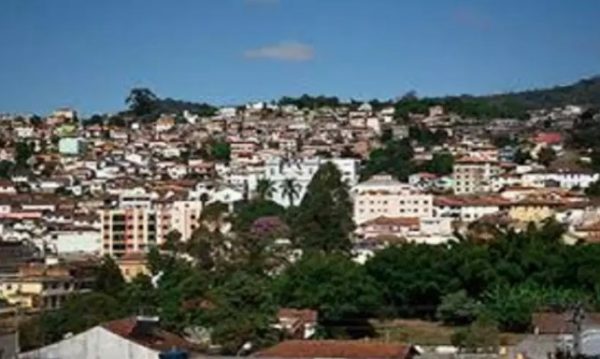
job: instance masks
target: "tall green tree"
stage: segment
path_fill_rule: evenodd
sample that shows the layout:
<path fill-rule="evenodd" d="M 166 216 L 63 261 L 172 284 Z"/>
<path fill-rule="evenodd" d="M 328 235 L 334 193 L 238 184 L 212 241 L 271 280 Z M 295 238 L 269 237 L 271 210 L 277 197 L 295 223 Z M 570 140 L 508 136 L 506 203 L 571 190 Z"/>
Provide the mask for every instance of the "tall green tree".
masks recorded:
<path fill-rule="evenodd" d="M 346 184 L 342 180 L 340 171 L 333 163 L 327 162 L 320 167 L 313 177 L 302 200 L 293 224 L 293 231 L 298 244 L 305 250 L 321 250 L 326 252 L 339 251 L 349 251 L 351 247 L 350 235 L 354 228 L 352 217 L 352 205 Z"/>
<path fill-rule="evenodd" d="M 310 308 L 318 310 L 323 321 L 336 321 L 373 316 L 381 308 L 382 297 L 376 282 L 368 275 L 363 266 L 340 254 L 332 254 L 315 253 L 304 255 L 302 259 L 291 266 L 276 280 L 275 291 L 280 305 L 298 308 Z"/>
<path fill-rule="evenodd" d="M 96 274 L 95 290 L 102 293 L 112 296 L 116 296 L 121 292 L 125 285 L 125 281 L 120 269 L 115 261 L 109 255 L 104 256 Z"/>
<path fill-rule="evenodd" d="M 452 173 L 454 164 L 454 158 L 452 154 L 447 152 L 438 152 L 433 155 L 432 159 L 427 166 L 427 170 L 432 173 L 440 175 L 448 175 Z"/>
<path fill-rule="evenodd" d="M 23 169 L 29 167 L 29 160 L 33 154 L 33 143 L 23 142 L 17 142 L 15 146 L 15 161 L 17 168 Z"/>
<path fill-rule="evenodd" d="M 408 177 L 414 171 L 414 167 L 412 160 L 414 152 L 407 138 L 402 140 L 392 140 L 387 142 L 383 148 L 376 149 L 371 152 L 367 161 L 361 172 L 361 179 L 367 179 L 373 175 L 381 173 L 387 173 L 402 181 L 406 181 Z"/>
<path fill-rule="evenodd" d="M 156 108 L 156 104 L 159 99 L 150 89 L 146 88 L 133 88 L 126 99 L 125 102 L 133 113 L 138 116 L 143 116 L 151 114 Z"/>

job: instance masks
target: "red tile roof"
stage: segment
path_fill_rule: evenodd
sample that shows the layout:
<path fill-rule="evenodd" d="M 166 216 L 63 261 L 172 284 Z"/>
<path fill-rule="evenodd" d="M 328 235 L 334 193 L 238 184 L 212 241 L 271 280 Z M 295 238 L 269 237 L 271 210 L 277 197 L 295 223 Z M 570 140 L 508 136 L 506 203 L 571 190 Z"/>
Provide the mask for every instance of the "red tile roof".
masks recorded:
<path fill-rule="evenodd" d="M 174 348 L 194 351 L 194 345 L 177 335 L 157 328 L 153 328 L 150 330 L 143 331 L 139 330 L 138 320 L 134 317 L 122 319 L 113 321 L 102 324 L 102 327 L 110 331 L 115 334 L 138 344 L 157 351 L 166 351 Z"/>
<path fill-rule="evenodd" d="M 561 143 L 563 139 L 561 133 L 557 132 L 542 132 L 537 134 L 533 139 L 532 137 L 532 141 L 536 143 L 543 143 L 552 145 Z"/>
<path fill-rule="evenodd" d="M 392 358 L 405 359 L 410 358 L 413 352 L 411 347 L 406 345 L 364 341 L 324 340 L 315 341 L 307 340 L 289 340 L 281 343 L 256 354 L 257 357 L 299 358 L 348 358 L 359 359 L 363 358 L 376 359 L 385 359 Z"/>
<path fill-rule="evenodd" d="M 451 206 L 455 207 L 478 206 L 505 206 L 510 204 L 513 202 L 511 200 L 504 198 L 498 195 L 493 195 L 465 195 L 461 196 L 457 195 L 453 196 L 439 196 L 434 199 L 434 204 L 437 206 Z"/>
<path fill-rule="evenodd" d="M 555 313 L 551 312 L 539 312 L 532 315 L 532 325 L 538 334 L 563 334 L 572 333 L 575 328 L 572 320 L 573 316 L 572 312 Z M 585 313 L 584 325 L 596 325 L 600 324 L 600 313 Z"/>
<path fill-rule="evenodd" d="M 379 225 L 391 225 L 407 227 L 420 227 L 420 222 L 419 218 L 415 217 L 389 217 L 381 216 L 374 219 L 367 221 L 360 226 Z"/>

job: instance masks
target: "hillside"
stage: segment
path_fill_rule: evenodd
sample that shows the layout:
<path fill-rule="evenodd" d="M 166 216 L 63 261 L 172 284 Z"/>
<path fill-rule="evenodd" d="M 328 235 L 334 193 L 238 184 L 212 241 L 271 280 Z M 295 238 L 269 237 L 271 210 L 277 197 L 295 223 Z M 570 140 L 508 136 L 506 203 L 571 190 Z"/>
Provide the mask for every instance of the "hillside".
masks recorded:
<path fill-rule="evenodd" d="M 561 107 L 568 105 L 575 105 L 600 107 L 600 77 L 594 77 L 589 79 L 585 79 L 571 85 L 559 86 L 547 89 L 538 89 L 512 93 L 477 96 L 466 95 L 429 98 L 417 98 L 413 95 L 404 97 L 395 103 L 397 117 L 406 118 L 409 113 L 427 113 L 430 106 L 441 105 L 449 112 L 455 113 L 467 117 L 482 119 L 499 118 L 527 118 L 527 111 L 546 108 Z"/>
<path fill-rule="evenodd" d="M 548 89 L 538 89 L 512 93 L 483 96 L 478 98 L 488 100 L 494 103 L 500 104 L 508 102 L 521 106 L 529 110 L 536 109 L 554 107 L 560 107 L 571 104 L 586 106 L 600 106 L 600 76 L 596 76 L 588 79 L 584 79 L 570 85 L 553 87 Z"/>

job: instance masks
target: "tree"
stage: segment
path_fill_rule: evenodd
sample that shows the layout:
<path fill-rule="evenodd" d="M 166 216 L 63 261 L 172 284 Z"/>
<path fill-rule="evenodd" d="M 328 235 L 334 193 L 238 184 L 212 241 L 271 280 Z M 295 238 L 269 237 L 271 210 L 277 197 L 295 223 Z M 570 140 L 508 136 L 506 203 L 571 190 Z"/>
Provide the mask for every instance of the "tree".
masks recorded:
<path fill-rule="evenodd" d="M 588 188 L 585 189 L 585 194 L 590 197 L 596 197 L 594 198 L 600 197 L 600 181 L 596 181 L 592 183 L 591 183 Z"/>
<path fill-rule="evenodd" d="M 440 153 L 435 153 L 432 158 L 427 168 L 429 172 L 434 173 L 440 175 L 447 175 L 452 173 L 454 164 L 454 158 L 452 154 L 447 152 L 442 152 Z"/>
<path fill-rule="evenodd" d="M 259 179 L 257 182 L 256 191 L 257 197 L 258 199 L 263 201 L 269 199 L 271 199 L 275 191 L 274 183 L 271 180 L 267 179 Z"/>
<path fill-rule="evenodd" d="M 14 162 L 6 160 L 1 160 L 0 163 L 0 178 L 8 179 L 12 173 L 13 170 L 15 166 Z"/>
<path fill-rule="evenodd" d="M 382 298 L 376 283 L 366 272 L 364 267 L 355 263 L 350 259 L 340 254 L 330 254 L 315 253 L 302 256 L 301 260 L 293 264 L 276 280 L 275 291 L 280 305 L 296 308 L 309 308 L 318 310 L 322 321 L 341 321 L 345 319 L 366 318 L 370 317 L 378 311 L 382 302 Z"/>
<path fill-rule="evenodd" d="M 294 201 L 300 194 L 301 187 L 294 178 L 286 178 L 281 185 L 282 195 L 288 198 L 289 206 L 293 208 Z"/>
<path fill-rule="evenodd" d="M 477 316 L 481 309 L 481 304 L 472 298 L 470 298 L 465 290 L 459 290 L 459 291 L 445 295 L 442 299 L 440 304 L 437 309 L 437 317 L 445 323 L 452 325 L 463 325 L 471 323 Z"/>
<path fill-rule="evenodd" d="M 413 171 L 414 167 L 411 161 L 414 154 L 412 147 L 407 139 L 401 140 L 392 140 L 387 142 L 383 148 L 373 150 L 369 155 L 369 158 L 361 172 L 361 178 L 366 179 L 376 174 L 383 173 L 387 173 L 395 177 L 400 180 L 405 181 Z"/>
<path fill-rule="evenodd" d="M 63 339 L 63 336 L 68 333 L 76 334 L 102 323 L 121 318 L 127 314 L 124 307 L 113 297 L 103 293 L 86 293 L 68 298 L 61 308 L 55 311 L 47 312 L 38 317 L 25 322 L 20 328 L 20 337 L 22 348 L 32 348 L 56 342 Z"/>
<path fill-rule="evenodd" d="M 217 141 L 213 141 L 209 143 L 209 157 L 214 160 L 218 161 L 227 162 L 230 160 L 230 153 L 231 155 L 230 145 L 228 142 L 221 140 Z"/>
<path fill-rule="evenodd" d="M 453 335 L 451 339 L 453 345 L 458 346 L 463 351 L 474 352 L 497 353 L 497 349 L 500 343 L 500 334 L 496 322 L 492 319 L 485 316 L 481 316 L 467 328 L 457 330 Z"/>
<path fill-rule="evenodd" d="M 538 161 L 542 164 L 547 167 L 557 158 L 555 151 L 550 147 L 544 147 L 539 151 L 538 156 Z"/>
<path fill-rule="evenodd" d="M 252 200 L 248 202 L 242 202 L 236 205 L 234 212 L 233 228 L 237 233 L 248 232 L 255 221 L 260 218 L 267 217 L 278 217 L 282 219 L 285 217 L 285 209 L 278 204 L 272 201 Z"/>
<path fill-rule="evenodd" d="M 178 250 L 181 244 L 181 242 L 182 234 L 178 231 L 174 229 L 170 231 L 165 235 L 165 241 L 163 244 L 164 249 L 174 252 Z"/>
<path fill-rule="evenodd" d="M 531 156 L 529 152 L 519 148 L 515 153 L 513 159 L 513 161 L 517 164 L 522 165 L 526 163 L 527 161 L 531 159 Z"/>
<path fill-rule="evenodd" d="M 275 303 L 272 295 L 270 282 L 267 278 L 241 271 L 236 271 L 226 277 L 222 284 L 211 290 L 210 294 L 212 305 L 198 319 L 198 324 L 211 327 L 211 340 L 216 344 L 221 345 L 225 354 L 236 354 L 245 342 L 253 343 L 253 350 L 273 344 L 278 339 L 278 332 L 272 328 L 272 324 L 275 318 Z"/>
<path fill-rule="evenodd" d="M 83 125 L 86 126 L 96 126 L 94 125 L 100 126 L 104 124 L 104 117 L 101 115 L 95 114 L 83 122 Z"/>
<path fill-rule="evenodd" d="M 17 142 L 15 148 L 15 161 L 17 168 L 23 169 L 29 167 L 29 160 L 33 154 L 33 143 L 21 142 Z"/>
<path fill-rule="evenodd" d="M 125 282 L 120 269 L 114 260 L 109 256 L 107 255 L 103 257 L 101 264 L 97 270 L 96 277 L 96 281 L 94 289 L 99 292 L 114 296 L 118 295 L 125 286 Z"/>
<path fill-rule="evenodd" d="M 133 88 L 127 98 L 125 102 L 133 113 L 138 116 L 143 116 L 151 114 L 155 109 L 158 98 L 150 89 L 146 88 Z"/>
<path fill-rule="evenodd" d="M 352 205 L 346 185 L 342 182 L 340 170 L 333 163 L 327 162 L 319 167 L 312 179 L 302 200 L 292 227 L 299 245 L 306 250 L 320 250 L 328 252 L 335 251 L 349 251 L 351 245 L 349 237 L 354 228 L 352 217 Z"/>

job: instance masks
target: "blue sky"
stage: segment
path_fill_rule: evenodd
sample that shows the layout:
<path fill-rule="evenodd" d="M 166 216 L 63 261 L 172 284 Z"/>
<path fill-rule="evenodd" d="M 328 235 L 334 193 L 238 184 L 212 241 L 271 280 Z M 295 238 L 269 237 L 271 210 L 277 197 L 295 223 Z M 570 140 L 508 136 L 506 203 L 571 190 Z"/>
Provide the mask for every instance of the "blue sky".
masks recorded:
<path fill-rule="evenodd" d="M 470 93 L 478 94 L 570 83 L 580 78 L 600 74 L 600 0 L 476 0 L 468 1 L 432 0 L 54 0 L 0 0 L 0 112 L 29 112 L 46 113 L 57 107 L 72 106 L 87 114 L 120 110 L 128 90 L 136 86 L 150 87 L 160 96 L 223 104 L 231 104 L 305 93 L 335 95 L 345 98 L 392 98 L 414 89 L 421 95 L 436 95 Z"/>

